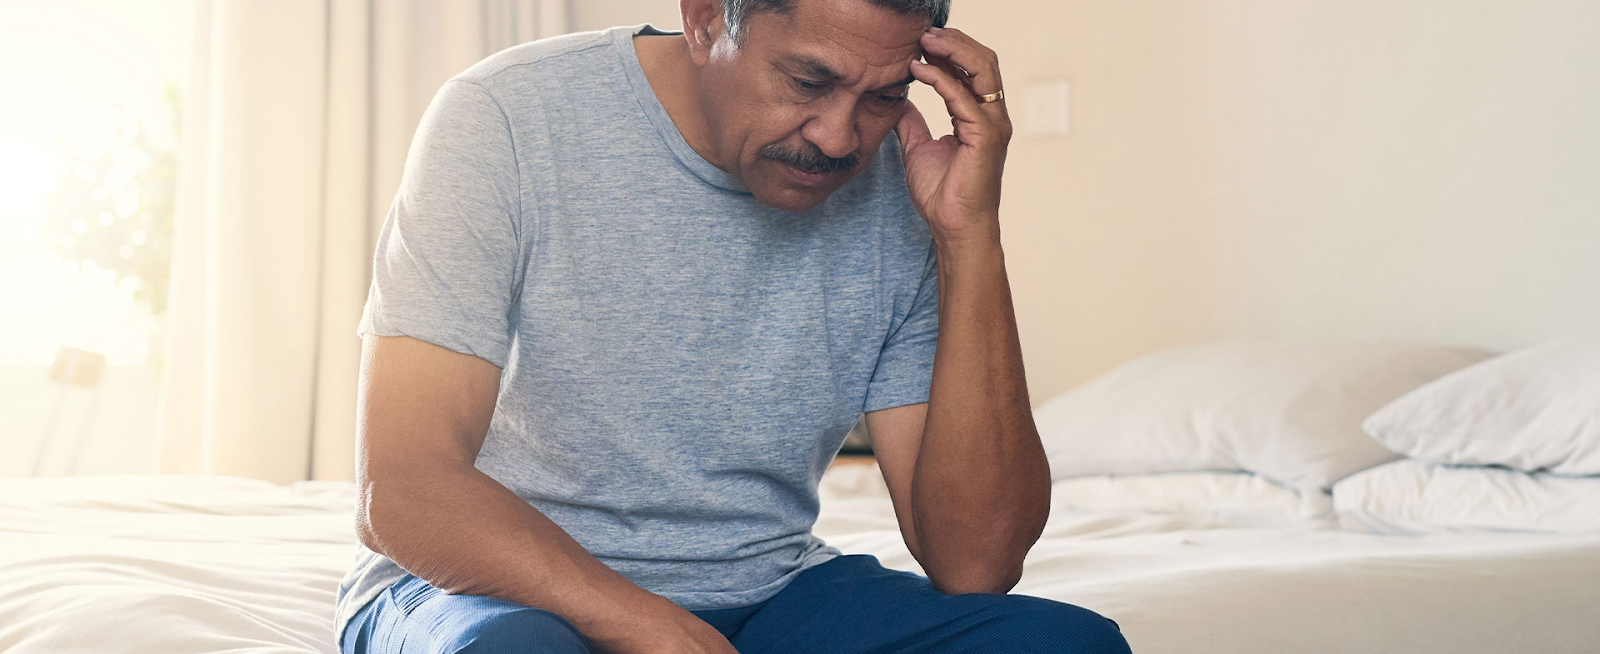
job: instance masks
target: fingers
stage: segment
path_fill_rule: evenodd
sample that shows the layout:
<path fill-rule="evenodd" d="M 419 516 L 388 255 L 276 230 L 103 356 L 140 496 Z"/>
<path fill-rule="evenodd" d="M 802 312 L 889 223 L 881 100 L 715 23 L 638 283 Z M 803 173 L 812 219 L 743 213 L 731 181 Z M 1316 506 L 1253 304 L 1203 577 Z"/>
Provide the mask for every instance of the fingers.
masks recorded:
<path fill-rule="evenodd" d="M 947 109 L 952 116 L 959 120 L 979 124 L 984 124 L 990 122 L 988 117 L 984 116 L 972 91 L 950 73 L 934 65 L 913 60 L 910 67 L 911 73 L 917 80 L 932 86 L 945 102 Z"/>
<path fill-rule="evenodd" d="M 924 53 L 924 57 L 926 62 L 937 66 L 951 76 L 971 88 L 972 77 L 968 72 L 961 68 L 945 57 L 935 55 L 928 53 Z"/>
<path fill-rule="evenodd" d="M 996 53 L 956 28 L 933 28 L 924 33 L 921 43 L 924 53 L 947 59 L 971 75 L 970 86 L 975 94 L 988 94 L 1001 90 L 1003 86 Z"/>
<path fill-rule="evenodd" d="M 902 156 L 908 156 L 913 149 L 924 142 L 932 140 L 931 132 L 925 118 L 913 103 L 906 102 L 906 110 L 896 125 L 895 130 L 901 142 L 902 150 Z"/>

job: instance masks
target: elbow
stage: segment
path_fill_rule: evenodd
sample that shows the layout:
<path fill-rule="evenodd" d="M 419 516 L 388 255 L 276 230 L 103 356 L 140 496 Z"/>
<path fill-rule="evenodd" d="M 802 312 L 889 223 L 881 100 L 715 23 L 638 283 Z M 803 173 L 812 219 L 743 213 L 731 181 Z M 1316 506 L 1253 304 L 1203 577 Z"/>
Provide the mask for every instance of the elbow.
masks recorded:
<path fill-rule="evenodd" d="M 368 549 L 380 554 L 386 554 L 382 546 L 381 527 L 382 521 L 386 516 L 386 510 L 380 510 L 380 505 L 375 499 L 370 487 L 360 489 L 355 509 L 354 522 L 355 534 L 359 543 Z"/>
<path fill-rule="evenodd" d="M 956 556 L 933 556 L 924 562 L 924 569 L 934 588 L 947 595 L 953 595 L 973 593 L 1004 594 L 1013 589 L 1022 579 L 1027 546 L 1011 547 L 992 543 Z"/>
<path fill-rule="evenodd" d="M 413 489 L 417 486 L 434 487 L 446 487 L 445 483 L 434 480 L 432 471 L 416 466 L 399 466 L 392 462 L 381 464 L 368 458 L 361 463 L 357 478 L 357 494 L 354 519 L 355 533 L 360 544 L 372 551 L 393 558 L 384 545 L 386 541 L 393 541 L 396 530 L 403 532 L 415 522 L 406 513 L 415 509 L 416 499 Z"/>
<path fill-rule="evenodd" d="M 946 567 L 937 571 L 929 570 L 929 578 L 934 588 L 945 594 L 952 595 L 973 593 L 1000 594 L 1007 593 L 1017 585 L 1022 577 L 1023 569 L 1022 562 L 1019 560 L 1014 562 L 981 562 L 959 566 Z"/>
<path fill-rule="evenodd" d="M 354 529 L 358 542 L 364 547 L 375 552 L 382 553 L 378 546 L 377 531 L 370 513 L 363 504 L 358 505 L 354 518 Z"/>
<path fill-rule="evenodd" d="M 973 593 L 1004 594 L 1013 589 L 1022 579 L 1026 555 L 1041 534 L 1048 515 L 1048 496 L 1032 510 L 1019 515 L 1009 529 L 989 529 L 990 539 L 979 539 L 959 545 L 947 542 L 922 543 L 923 554 L 932 554 L 922 561 L 928 577 L 937 590 L 949 595 Z M 930 544 L 942 544 L 946 546 L 927 553 Z M 959 549 L 951 551 L 952 545 Z"/>

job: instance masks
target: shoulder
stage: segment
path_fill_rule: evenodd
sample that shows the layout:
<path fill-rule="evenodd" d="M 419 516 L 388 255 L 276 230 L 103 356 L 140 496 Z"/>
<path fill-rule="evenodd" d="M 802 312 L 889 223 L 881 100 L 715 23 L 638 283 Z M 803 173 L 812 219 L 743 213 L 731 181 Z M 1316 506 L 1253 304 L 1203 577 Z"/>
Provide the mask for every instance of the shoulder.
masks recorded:
<path fill-rule="evenodd" d="M 588 58 L 597 63 L 610 53 L 614 30 L 623 28 L 610 30 L 576 33 L 517 45 L 495 53 L 446 80 L 437 91 L 424 120 L 475 115 L 492 116 L 501 120 L 508 119 L 507 109 L 526 106 L 556 80 L 595 67 L 594 63 L 574 68 L 574 59 Z"/>
<path fill-rule="evenodd" d="M 619 31 L 625 31 L 631 28 L 620 27 L 605 30 L 573 33 L 520 44 L 500 51 L 489 56 L 456 75 L 453 80 L 471 82 L 493 90 L 529 77 L 542 77 L 542 73 L 555 69 L 570 70 L 574 63 L 583 63 L 588 60 L 601 60 L 610 64 L 616 57 L 613 47 Z"/>
<path fill-rule="evenodd" d="M 522 44 L 493 54 L 450 79 L 445 85 L 469 87 L 489 102 L 513 134 L 525 157 L 548 157 L 598 139 L 620 140 L 619 131 L 644 122 L 638 88 L 643 79 L 636 62 L 630 65 L 632 36 L 649 26 L 623 26 L 600 31 L 576 33 Z"/>
<path fill-rule="evenodd" d="M 627 40 L 640 28 L 623 26 L 597 31 L 574 33 L 517 45 L 493 54 L 454 76 L 446 83 L 476 87 L 495 102 L 514 122 L 535 118 L 550 107 L 576 108 L 584 111 L 605 109 L 626 96 L 622 91 L 630 88 L 625 62 Z"/>

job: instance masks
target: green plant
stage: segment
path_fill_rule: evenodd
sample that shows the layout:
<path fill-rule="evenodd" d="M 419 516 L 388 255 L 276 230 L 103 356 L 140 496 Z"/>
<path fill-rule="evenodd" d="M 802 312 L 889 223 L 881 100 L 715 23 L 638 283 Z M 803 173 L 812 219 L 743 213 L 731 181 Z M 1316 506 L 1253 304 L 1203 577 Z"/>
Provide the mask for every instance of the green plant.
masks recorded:
<path fill-rule="evenodd" d="M 41 232 L 63 259 L 113 271 L 119 283 L 135 279 L 134 299 L 147 304 L 153 315 L 162 315 L 166 309 L 177 176 L 176 145 L 159 144 L 142 122 L 125 118 L 119 109 L 117 123 L 101 127 L 111 133 L 93 140 L 98 147 L 69 151 L 56 188 L 47 196 Z M 173 136 L 178 135 L 179 103 L 176 87 L 168 86 L 165 92 Z"/>

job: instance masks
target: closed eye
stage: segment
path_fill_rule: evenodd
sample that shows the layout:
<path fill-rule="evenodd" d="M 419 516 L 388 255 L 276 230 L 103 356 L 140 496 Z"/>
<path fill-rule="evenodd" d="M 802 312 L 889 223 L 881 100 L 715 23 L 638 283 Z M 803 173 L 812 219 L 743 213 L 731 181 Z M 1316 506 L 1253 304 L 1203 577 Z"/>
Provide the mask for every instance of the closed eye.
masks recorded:
<path fill-rule="evenodd" d="M 908 99 L 909 87 L 900 87 L 896 90 L 887 92 L 880 92 L 877 96 L 877 101 L 886 105 L 891 105 Z"/>
<path fill-rule="evenodd" d="M 797 86 L 801 89 L 807 91 L 815 91 L 823 89 L 826 85 L 825 83 L 813 82 L 798 78 L 792 78 Z"/>

